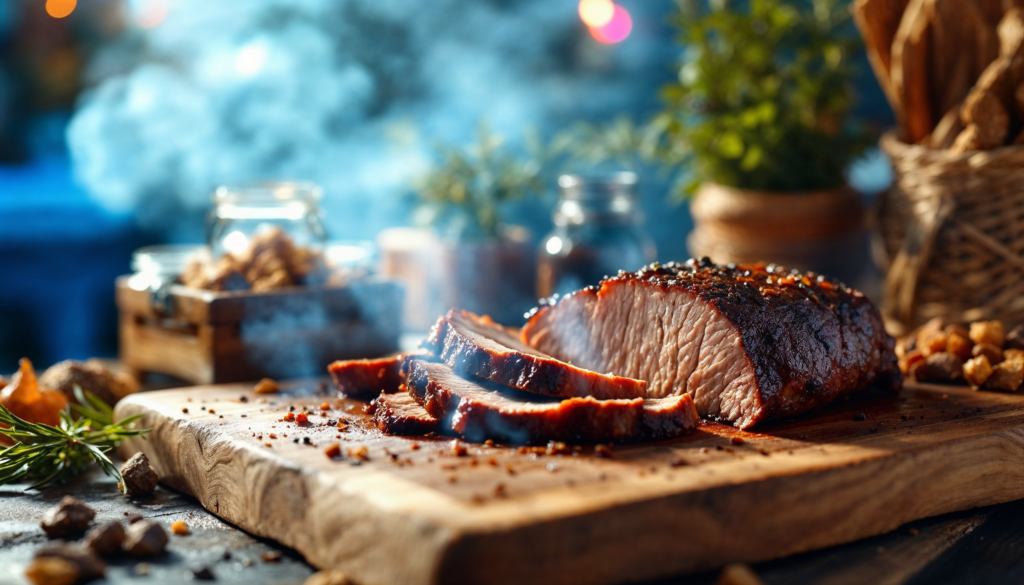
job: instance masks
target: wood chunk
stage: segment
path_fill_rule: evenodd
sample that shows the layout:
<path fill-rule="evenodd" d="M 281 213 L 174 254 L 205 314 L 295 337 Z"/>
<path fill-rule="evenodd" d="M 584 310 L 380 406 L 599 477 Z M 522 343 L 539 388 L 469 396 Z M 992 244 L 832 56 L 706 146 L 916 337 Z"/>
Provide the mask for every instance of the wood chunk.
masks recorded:
<path fill-rule="evenodd" d="M 1024 361 L 1014 360 L 1005 360 L 1005 361 L 993 367 L 992 375 L 987 379 L 985 386 L 990 389 L 1014 392 L 1018 390 L 1024 382 Z"/>
<path fill-rule="evenodd" d="M 1002 102 L 992 91 L 974 91 L 968 97 L 961 112 L 962 120 L 968 127 L 973 126 L 977 128 L 977 145 L 979 150 L 988 150 L 1004 145 L 1009 132 L 1010 118 Z"/>
<path fill-rule="evenodd" d="M 992 374 L 992 367 L 986 356 L 980 354 L 979 356 L 966 361 L 963 367 L 964 378 L 973 388 L 981 388 Z"/>
<path fill-rule="evenodd" d="M 932 26 L 927 7 L 929 0 L 911 0 L 903 15 L 894 40 L 892 51 L 892 78 L 895 93 L 898 97 L 903 115 L 903 126 L 904 138 L 907 142 L 917 144 L 929 136 L 933 129 L 934 123 L 930 97 L 929 47 L 931 40 L 931 30 Z"/>

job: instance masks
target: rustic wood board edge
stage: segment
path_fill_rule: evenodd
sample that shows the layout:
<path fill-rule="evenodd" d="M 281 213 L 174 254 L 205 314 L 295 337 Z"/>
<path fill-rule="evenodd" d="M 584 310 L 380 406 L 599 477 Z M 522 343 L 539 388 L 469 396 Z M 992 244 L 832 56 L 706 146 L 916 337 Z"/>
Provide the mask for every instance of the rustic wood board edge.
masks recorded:
<path fill-rule="evenodd" d="M 564 514 L 546 512 L 548 519 L 517 522 L 468 522 L 440 517 L 437 510 L 455 510 L 454 516 L 473 516 L 473 509 L 421 485 L 406 482 L 374 469 L 345 470 L 345 481 L 330 473 L 316 472 L 222 435 L 215 426 L 183 418 L 157 394 L 142 394 L 121 402 L 117 415 L 146 414 L 145 424 L 154 428 L 150 440 L 132 439 L 121 450 L 146 452 L 169 485 L 195 496 L 211 512 L 255 534 L 272 538 L 301 552 L 314 566 L 339 568 L 365 583 L 614 583 L 647 579 L 712 568 L 734 561 L 761 561 L 877 535 L 919 518 L 1024 498 L 1024 413 L 1003 411 L 985 417 L 984 432 L 939 432 L 928 441 L 919 435 L 904 448 L 890 450 L 864 445 L 817 446 L 802 450 L 779 467 L 757 471 L 750 463 L 732 480 L 679 490 L 650 478 L 608 487 L 624 491 L 592 509 L 567 504 Z M 390 497 L 403 502 L 389 507 Z"/>

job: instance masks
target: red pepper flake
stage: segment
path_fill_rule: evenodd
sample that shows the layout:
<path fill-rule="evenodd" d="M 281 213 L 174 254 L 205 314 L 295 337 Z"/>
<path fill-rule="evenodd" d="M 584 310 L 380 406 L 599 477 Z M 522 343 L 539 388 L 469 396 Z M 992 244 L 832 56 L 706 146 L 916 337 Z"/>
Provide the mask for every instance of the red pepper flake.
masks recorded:
<path fill-rule="evenodd" d="M 209 414 L 216 414 L 215 410 L 212 408 L 211 408 L 208 410 Z"/>
<path fill-rule="evenodd" d="M 269 438 L 273 440 L 273 439 L 277 439 L 277 435 L 274 433 L 270 433 L 269 436 Z"/>
<path fill-rule="evenodd" d="M 305 412 L 301 412 L 297 415 L 295 415 L 295 420 L 296 424 L 305 424 L 309 423 L 307 414 Z"/>
<path fill-rule="evenodd" d="M 420 449 L 420 444 L 418 443 L 413 443 L 410 445 L 410 449 L 414 451 Z M 339 425 L 341 424 L 339 421 Z"/>
<path fill-rule="evenodd" d="M 296 417 L 295 416 L 292 412 L 287 412 L 284 417 L 284 421 L 289 422 L 290 422 L 294 421 Z"/>
<path fill-rule="evenodd" d="M 333 459 L 341 456 L 341 447 L 339 443 L 335 443 L 328 446 L 324 451 L 325 455 L 329 458 Z"/>
<path fill-rule="evenodd" d="M 493 490 L 495 497 L 503 498 L 508 496 L 505 484 L 503 483 L 499 483 L 495 485 L 494 490 Z"/>

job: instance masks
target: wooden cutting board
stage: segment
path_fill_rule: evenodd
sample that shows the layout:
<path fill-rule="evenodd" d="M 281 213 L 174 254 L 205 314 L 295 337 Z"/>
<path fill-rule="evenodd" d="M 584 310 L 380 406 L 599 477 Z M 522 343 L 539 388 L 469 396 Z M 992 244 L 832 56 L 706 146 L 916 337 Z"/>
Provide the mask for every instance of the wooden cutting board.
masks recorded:
<path fill-rule="evenodd" d="M 711 423 L 685 438 L 665 443 L 615 447 L 610 458 L 597 458 L 591 446 L 558 454 L 520 453 L 515 448 L 472 445 L 459 457 L 444 439 L 411 439 L 383 436 L 370 426 L 359 401 L 336 399 L 323 382 L 295 383 L 280 394 L 256 397 L 247 385 L 224 385 L 137 394 L 117 405 L 118 417 L 143 412 L 150 435 L 122 445 L 123 455 L 145 451 L 167 484 L 195 496 L 211 512 L 253 533 L 297 549 L 315 566 L 338 568 L 365 585 L 459 583 L 622 583 L 715 568 L 730 562 L 764 560 L 881 534 L 917 518 L 1024 498 L 1024 397 L 945 386 L 908 386 L 899 394 L 870 394 L 838 404 L 816 414 L 751 433 Z M 323 450 L 336 441 L 346 450 L 365 445 L 369 460 L 330 460 Z M 309 427 L 281 421 L 290 406 L 316 410 Z M 344 432 L 324 422 L 341 418 L 351 423 Z"/>

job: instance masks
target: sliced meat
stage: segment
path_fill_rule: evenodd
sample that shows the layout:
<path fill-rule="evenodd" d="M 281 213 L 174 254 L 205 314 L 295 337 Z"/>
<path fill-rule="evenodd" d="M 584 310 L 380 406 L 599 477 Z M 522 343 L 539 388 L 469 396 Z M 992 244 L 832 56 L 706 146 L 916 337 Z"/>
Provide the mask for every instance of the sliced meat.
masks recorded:
<path fill-rule="evenodd" d="M 508 387 L 533 393 L 558 397 L 582 397 L 591 396 L 598 399 L 641 398 L 646 397 L 646 385 L 643 381 L 585 370 L 553 358 L 529 346 L 489 318 L 453 309 L 435 324 L 424 343 L 425 347 L 458 372 L 486 379 Z"/>
<path fill-rule="evenodd" d="M 438 420 L 432 416 L 405 391 L 392 394 L 383 393 L 372 402 L 372 406 L 374 421 L 379 430 L 388 434 L 404 436 L 421 435 L 438 431 Z"/>
<path fill-rule="evenodd" d="M 557 358 L 591 370 L 606 371 L 648 381 L 648 396 L 660 397 L 691 393 L 700 415 L 733 422 L 743 428 L 771 419 L 791 416 L 822 406 L 838 397 L 878 382 L 898 389 L 902 380 L 896 366 L 893 339 L 885 333 L 879 312 L 861 292 L 812 273 L 802 274 L 776 266 L 759 264 L 722 267 L 705 260 L 649 266 L 635 273 L 623 273 L 536 310 L 521 332 L 525 343 Z"/>
<path fill-rule="evenodd" d="M 405 355 L 396 355 L 377 359 L 363 359 L 336 361 L 327 367 L 339 391 L 348 396 L 358 398 L 370 398 L 382 392 L 389 393 L 399 392 L 399 387 L 403 383 L 402 366 Z"/>
<path fill-rule="evenodd" d="M 537 444 L 549 441 L 588 442 L 653 440 L 671 439 L 686 434 L 700 423 L 690 395 L 685 394 L 665 399 L 646 400 L 638 398 L 632 399 L 598 400 L 591 397 L 560 399 L 520 392 L 483 380 L 469 380 L 457 375 L 447 364 L 413 360 L 409 363 L 407 385 L 411 396 L 436 418 L 442 421 L 441 426 L 471 441 L 479 442 L 489 439 L 520 444 Z"/>

